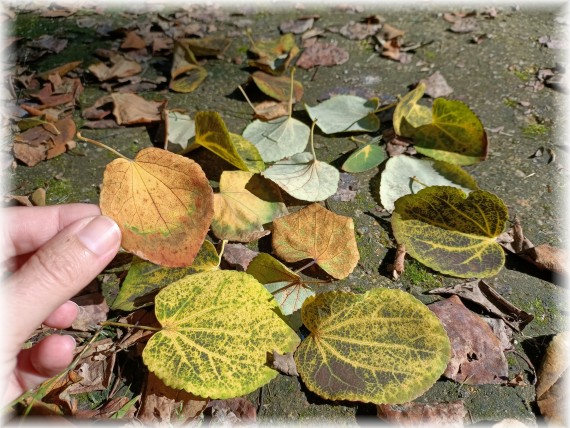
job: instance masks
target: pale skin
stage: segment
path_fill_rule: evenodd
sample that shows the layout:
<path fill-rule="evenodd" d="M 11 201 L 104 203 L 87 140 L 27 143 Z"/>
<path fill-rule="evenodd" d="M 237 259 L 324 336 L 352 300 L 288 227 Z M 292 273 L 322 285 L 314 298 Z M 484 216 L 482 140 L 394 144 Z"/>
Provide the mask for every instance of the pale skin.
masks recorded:
<path fill-rule="evenodd" d="M 29 349 L 22 350 L 22 346 L 41 324 L 60 329 L 69 328 L 78 314 L 78 306 L 69 300 L 91 282 L 115 256 L 120 247 L 121 233 L 115 222 L 108 217 L 102 216 L 97 206 L 88 204 L 70 204 L 48 207 L 15 207 L 2 210 L 2 234 L 0 238 L 4 274 L 11 272 L 2 285 L 3 317 L 0 365 L 0 389 L 1 405 L 6 405 L 23 393 L 62 371 L 72 362 L 75 342 L 71 336 L 59 334 L 50 335 Z"/>

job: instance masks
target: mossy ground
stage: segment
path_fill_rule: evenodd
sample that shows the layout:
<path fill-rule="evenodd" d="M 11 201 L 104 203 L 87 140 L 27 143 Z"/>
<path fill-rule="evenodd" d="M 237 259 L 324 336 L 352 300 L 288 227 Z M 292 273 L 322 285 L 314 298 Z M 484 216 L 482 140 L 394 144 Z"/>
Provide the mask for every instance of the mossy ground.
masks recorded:
<path fill-rule="evenodd" d="M 370 4 L 363 12 L 348 15 L 333 8 L 265 10 L 261 7 L 251 18 L 255 37 L 277 37 L 278 25 L 285 20 L 315 12 L 320 15 L 318 27 L 340 26 L 373 14 L 380 14 L 391 24 L 406 31 L 405 40 L 412 42 L 433 42 L 415 53 L 410 64 L 402 64 L 380 57 L 368 43 L 351 41 L 330 32 L 325 37 L 350 51 L 350 60 L 342 65 L 306 71 L 298 70 L 296 76 L 305 86 L 304 102 L 313 106 L 322 94 L 335 87 L 364 88 L 380 94 L 401 95 L 407 92 L 408 86 L 436 71 L 440 71 L 454 91 L 450 98 L 460 99 L 477 113 L 488 130 L 504 127 L 502 132 L 488 132 L 490 148 L 488 160 L 465 169 L 478 180 L 481 188 L 497 194 L 507 203 L 510 218 L 518 215 L 531 242 L 563 246 L 564 227 L 561 200 L 566 191 L 563 154 L 558 137 L 563 126 L 565 95 L 549 88 L 535 91 L 527 85 L 538 68 L 554 67 L 558 59 L 556 51 L 541 46 L 537 41 L 543 35 L 558 36 L 555 21 L 558 10 L 514 9 L 504 6 L 496 19 L 479 20 L 480 32 L 493 35 L 480 44 L 471 43 L 471 34 L 452 34 L 440 15 L 444 10 L 414 8 L 405 10 L 373 8 Z M 438 298 L 422 294 L 429 289 L 461 282 L 435 273 L 413 260 L 406 260 L 406 271 L 399 281 L 391 280 L 387 267 L 392 262 L 395 248 L 387 213 L 380 208 L 378 193 L 381 170 L 376 169 L 357 175 L 359 187 L 354 201 L 327 201 L 328 209 L 353 218 L 361 259 L 353 274 L 347 279 L 319 288 L 323 290 L 334 288 L 363 292 L 378 286 L 405 289 L 426 303 Z M 11 178 L 11 193 L 28 194 L 40 186 L 46 188 L 48 204 L 79 202 L 97 203 L 104 166 L 114 158 L 100 149 L 80 142 L 76 150 L 31 168 L 19 164 Z M 562 329 L 565 290 L 550 279 L 508 257 L 506 268 L 489 281 L 496 290 L 517 306 L 535 315 L 535 319 L 517 338 L 517 351 L 529 353 L 539 363 L 547 338 Z M 293 422 L 308 419 L 354 425 L 359 418 L 376 414 L 374 406 L 357 403 L 339 403 L 323 400 L 307 391 L 298 379 L 279 375 L 275 380 L 249 396 L 259 406 L 258 419 L 267 424 L 277 421 Z M 148 99 L 169 99 L 169 108 L 184 108 L 191 112 L 213 109 L 221 114 L 231 132 L 240 133 L 251 119 L 251 110 L 235 89 L 248 80 L 249 69 L 226 60 L 209 60 L 206 65 L 209 75 L 203 85 L 191 94 L 173 94 L 165 89 L 139 94 Z M 419 401 L 436 402 L 464 399 L 472 422 L 484 422 L 513 418 L 532 424 L 535 420 L 533 386 L 514 388 L 494 385 L 472 386 L 439 380 Z M 27 13 L 18 15 L 12 30 L 20 37 L 34 38 L 46 33 L 69 38 L 70 46 L 60 54 L 46 56 L 38 62 L 27 64 L 33 70 L 43 71 L 70 61 L 84 60 L 83 68 L 96 61 L 93 51 L 98 47 L 111 48 L 116 40 L 95 36 L 93 30 L 77 27 L 76 18 L 46 19 Z M 131 158 L 142 148 L 152 144 L 145 127 L 130 127 L 116 130 L 84 130 L 83 134 L 109 144 Z M 343 136 L 328 137 L 317 133 L 315 139 L 319 159 L 339 166 L 355 145 Z M 117 12 L 100 17 L 118 26 L 144 19 L 144 15 L 131 15 Z M 84 108 L 106 93 L 93 82 L 88 82 L 81 101 Z M 243 56 L 249 44 L 245 35 L 235 38 L 226 57 Z M 541 146 L 557 152 L 557 160 L 551 163 L 529 158 Z M 510 355 L 511 372 L 523 371 L 530 383 L 530 371 L 520 359 Z M 159 75 L 166 59 L 156 57 L 145 72 L 149 76 Z M 526 101 L 531 105 L 534 123 L 530 123 L 518 101 Z M 212 158 L 197 152 L 197 160 L 208 170 Z M 295 116 L 306 118 L 298 105 Z M 221 30 L 235 27 L 220 25 Z"/>

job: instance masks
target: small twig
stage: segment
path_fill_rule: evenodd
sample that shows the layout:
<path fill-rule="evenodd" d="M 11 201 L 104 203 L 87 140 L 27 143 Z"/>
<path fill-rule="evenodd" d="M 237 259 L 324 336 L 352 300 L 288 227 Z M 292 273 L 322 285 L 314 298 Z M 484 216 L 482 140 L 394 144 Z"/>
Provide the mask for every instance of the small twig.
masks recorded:
<path fill-rule="evenodd" d="M 309 267 L 315 264 L 316 262 L 316 260 L 313 260 L 293 273 L 297 274 Z"/>

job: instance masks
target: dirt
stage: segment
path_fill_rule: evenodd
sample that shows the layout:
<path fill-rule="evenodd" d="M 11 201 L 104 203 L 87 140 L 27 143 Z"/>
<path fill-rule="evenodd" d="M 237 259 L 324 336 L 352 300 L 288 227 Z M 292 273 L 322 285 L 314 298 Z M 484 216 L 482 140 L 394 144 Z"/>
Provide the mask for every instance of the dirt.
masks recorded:
<path fill-rule="evenodd" d="M 516 214 L 522 222 L 527 237 L 533 242 L 564 246 L 564 213 L 561 205 L 567 189 L 565 165 L 567 149 L 560 137 L 565 125 L 567 94 L 548 87 L 536 90 L 530 86 L 538 69 L 553 67 L 562 60 L 560 51 L 542 46 L 537 40 L 543 36 L 559 37 L 563 25 L 555 21 L 561 10 L 500 7 L 495 19 L 478 18 L 479 33 L 488 35 L 480 44 L 472 42 L 473 33 L 458 34 L 447 31 L 451 25 L 442 19 L 443 10 L 420 8 L 375 10 L 369 5 L 360 12 L 350 13 L 333 8 L 265 10 L 261 5 L 245 17 L 252 20 L 253 37 L 276 37 L 279 23 L 291 18 L 318 13 L 317 27 L 339 26 L 378 13 L 390 24 L 405 31 L 405 41 L 427 43 L 414 52 L 410 64 L 403 64 L 381 57 L 368 43 L 348 40 L 338 34 L 326 33 L 325 40 L 335 42 L 349 51 L 350 59 L 346 64 L 315 70 L 297 70 L 296 76 L 305 86 L 304 102 L 313 106 L 322 95 L 333 87 L 364 88 L 380 96 L 404 95 L 411 85 L 439 70 L 454 91 L 449 98 L 461 99 L 479 116 L 488 133 L 490 150 L 487 161 L 465 168 L 477 181 L 480 187 L 500 196 L 508 206 L 511 220 Z M 411 292 L 426 304 L 438 298 L 422 294 L 426 289 L 462 282 L 457 279 L 442 276 L 410 260 L 405 261 L 414 268 L 397 281 L 390 278 L 387 268 L 395 252 L 388 216 L 381 208 L 378 193 L 381 168 L 356 175 L 359 190 L 351 202 L 327 201 L 328 208 L 354 219 L 361 260 L 350 278 L 325 286 L 320 290 L 345 289 L 360 293 L 375 287 L 399 288 Z M 516 339 L 516 350 L 538 364 L 550 337 L 563 329 L 565 291 L 555 279 L 532 269 L 509 255 L 505 268 L 488 282 L 515 305 L 535 315 L 535 319 Z M 47 188 L 47 203 L 97 202 L 104 166 L 114 157 L 101 149 L 81 143 L 76 150 L 31 168 L 19 164 L 11 175 L 9 194 L 28 194 L 39 187 Z M 514 418 L 531 425 L 537 422 L 532 371 L 518 354 L 509 354 L 509 373 L 511 377 L 523 371 L 528 386 L 511 387 L 491 385 L 471 386 L 440 380 L 417 401 L 432 403 L 463 399 L 468 410 L 468 422 L 485 422 Z M 208 79 L 195 91 L 186 95 L 164 91 L 141 94 L 148 99 L 168 99 L 170 108 L 184 108 L 192 112 L 211 109 L 220 112 L 231 132 L 240 133 L 251 119 L 252 111 L 236 89 L 248 81 L 249 71 L 245 65 L 235 65 L 230 58 L 243 55 L 249 43 L 245 35 L 235 37 L 225 59 L 207 61 Z M 368 404 L 325 401 L 307 391 L 298 379 L 280 375 L 274 381 L 248 396 L 259 407 L 258 420 L 267 424 L 277 421 L 291 422 L 307 419 L 353 425 L 375 416 L 375 406 Z M 84 59 L 84 67 L 96 60 L 91 53 L 95 47 L 112 47 L 114 39 L 102 39 L 87 29 L 76 27 L 76 18 L 43 19 L 31 14 L 19 14 L 13 28 L 17 35 L 30 38 L 51 32 L 70 38 L 70 46 L 59 55 L 49 55 L 29 67 L 42 71 L 75 59 Z M 144 126 L 113 130 L 84 130 L 83 134 L 108 144 L 130 157 L 152 143 Z M 339 167 L 355 146 L 348 138 L 315 134 L 318 158 Z M 81 101 L 85 108 L 104 93 L 91 82 Z M 117 25 L 144 17 L 115 12 L 109 19 Z M 151 76 L 163 73 L 164 58 L 157 57 L 145 73 Z M 530 158 L 541 146 L 556 153 L 556 159 L 548 164 L 547 157 Z M 236 29 L 229 23 L 218 24 L 219 30 Z M 296 116 L 303 118 L 302 106 L 298 105 Z M 197 159 L 206 160 L 208 156 L 199 154 Z"/>

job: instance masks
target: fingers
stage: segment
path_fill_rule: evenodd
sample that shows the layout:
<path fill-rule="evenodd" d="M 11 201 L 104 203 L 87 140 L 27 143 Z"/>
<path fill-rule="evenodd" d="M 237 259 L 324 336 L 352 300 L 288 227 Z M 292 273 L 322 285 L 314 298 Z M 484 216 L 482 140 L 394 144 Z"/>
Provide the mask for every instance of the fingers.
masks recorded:
<path fill-rule="evenodd" d="M 31 389 L 49 378 L 54 376 L 64 370 L 73 360 L 73 355 L 75 347 L 75 340 L 70 336 L 56 335 L 52 335 L 47 337 L 31 348 L 21 351 L 18 356 L 17 366 L 13 377 L 10 381 L 4 397 L 6 401 L 16 398 L 24 391 Z"/>
<path fill-rule="evenodd" d="M 62 230 L 69 225 L 80 219 L 101 214 L 98 206 L 91 204 L 67 204 L 42 207 L 11 207 L 2 210 L 3 222 L 6 226 L 1 237 L 0 246 L 3 250 L 5 259 L 22 254 L 26 254 L 36 250 Z"/>
<path fill-rule="evenodd" d="M 5 282 L 5 297 L 10 303 L 6 309 L 6 322 L 15 321 L 7 333 L 8 338 L 7 343 L 23 343 L 44 320 L 48 319 L 49 315 L 76 294 L 101 272 L 112 259 L 120 247 L 121 233 L 115 222 L 103 215 L 79 220 L 66 228 L 50 240 L 31 256 L 23 266 Z M 23 318 L 20 314 L 27 314 Z"/>
<path fill-rule="evenodd" d="M 77 317 L 79 310 L 78 305 L 74 302 L 69 300 L 60 306 L 45 319 L 43 323 L 49 327 L 61 329 L 69 328 Z"/>

